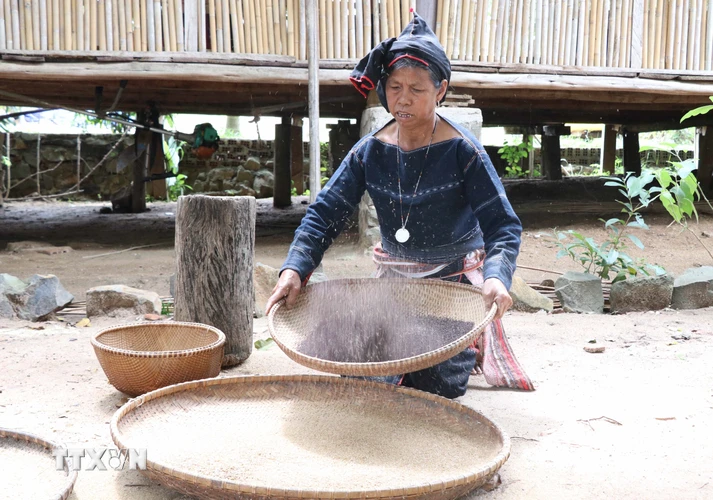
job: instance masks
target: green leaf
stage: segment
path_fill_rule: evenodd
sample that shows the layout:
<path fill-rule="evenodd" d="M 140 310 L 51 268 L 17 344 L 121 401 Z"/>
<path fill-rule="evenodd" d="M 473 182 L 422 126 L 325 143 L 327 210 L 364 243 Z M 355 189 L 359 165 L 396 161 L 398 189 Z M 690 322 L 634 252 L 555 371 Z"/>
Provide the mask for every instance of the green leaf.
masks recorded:
<path fill-rule="evenodd" d="M 556 256 L 558 259 L 569 255 L 568 251 L 566 249 L 562 249 L 557 252 Z"/>
<path fill-rule="evenodd" d="M 604 186 L 617 187 L 622 187 L 626 185 L 617 179 L 617 181 L 609 181 L 604 183 Z"/>
<path fill-rule="evenodd" d="M 694 209 L 694 206 L 690 199 L 685 198 L 687 199 L 682 199 L 680 202 L 680 207 L 681 211 L 690 217 L 693 213 Z"/>
<path fill-rule="evenodd" d="M 262 340 L 263 339 L 255 340 L 254 345 L 257 350 L 263 350 L 267 349 L 273 345 L 274 341 L 271 337 L 267 337 L 269 338 Z"/>
<path fill-rule="evenodd" d="M 619 223 L 623 223 L 623 221 L 621 219 L 617 218 L 612 218 L 608 220 L 607 220 L 605 224 L 605 228 L 608 228 L 614 224 Z"/>
<path fill-rule="evenodd" d="M 634 235 L 630 234 L 627 234 L 628 238 L 639 248 L 644 250 L 644 246 L 640 239 Z"/>
<path fill-rule="evenodd" d="M 617 260 L 619 254 L 616 250 L 612 248 L 609 252 L 606 258 L 606 263 L 610 266 L 614 264 Z"/>
<path fill-rule="evenodd" d="M 700 106 L 689 111 L 681 118 L 680 123 L 681 123 L 689 118 L 700 115 L 705 114 L 713 110 L 713 105 L 708 105 L 704 106 Z"/>

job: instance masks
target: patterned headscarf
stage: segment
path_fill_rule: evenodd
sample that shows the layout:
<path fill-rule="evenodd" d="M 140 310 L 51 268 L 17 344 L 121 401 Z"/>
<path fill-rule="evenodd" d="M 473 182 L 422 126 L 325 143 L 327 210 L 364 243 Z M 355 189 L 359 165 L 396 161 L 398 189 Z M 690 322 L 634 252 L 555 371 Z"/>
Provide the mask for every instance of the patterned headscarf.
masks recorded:
<path fill-rule="evenodd" d="M 385 85 L 389 69 L 396 61 L 405 58 L 416 60 L 433 71 L 439 80 L 446 80 L 450 83 L 451 71 L 451 65 L 440 42 L 424 20 L 415 12 L 412 20 L 398 37 L 384 40 L 360 61 L 350 75 L 350 80 L 359 92 L 366 98 L 368 91 L 375 89 L 384 108 L 388 111 L 388 107 L 385 92 Z"/>

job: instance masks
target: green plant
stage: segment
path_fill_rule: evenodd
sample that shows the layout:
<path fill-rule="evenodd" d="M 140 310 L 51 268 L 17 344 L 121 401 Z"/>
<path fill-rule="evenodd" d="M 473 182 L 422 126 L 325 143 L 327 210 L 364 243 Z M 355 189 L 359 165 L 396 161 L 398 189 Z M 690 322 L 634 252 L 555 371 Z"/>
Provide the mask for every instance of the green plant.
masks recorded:
<path fill-rule="evenodd" d="M 183 195 L 185 190 L 192 190 L 191 186 L 187 185 L 185 181 L 188 177 L 184 174 L 177 174 L 176 178 L 174 183 L 168 187 L 168 195 L 170 200 L 173 201 L 177 200 L 179 196 Z"/>
<path fill-rule="evenodd" d="M 506 177 L 517 178 L 526 177 L 527 173 L 523 171 L 520 165 L 521 161 L 528 157 L 533 148 L 532 138 L 530 137 L 527 141 L 512 145 L 505 141 L 504 146 L 499 149 L 498 152 L 502 159 L 506 161 L 507 165 L 505 169 L 506 173 Z"/>
<path fill-rule="evenodd" d="M 629 172 L 623 180 L 617 177 L 608 177 L 605 185 L 618 187 L 626 201 L 616 200 L 622 207 L 623 218 L 612 218 L 608 220 L 600 219 L 605 225 L 608 235 L 602 244 L 597 243 L 592 237 L 587 237 L 576 231 L 559 232 L 555 229 L 555 243 L 559 249 L 557 258 L 568 256 L 583 267 L 585 272 L 596 275 L 608 281 L 613 273 L 613 283 L 638 275 L 662 274 L 666 271 L 659 266 L 647 263 L 643 258 L 634 259 L 625 252 L 628 240 L 640 249 L 644 249 L 644 245 L 636 235 L 629 233 L 631 229 L 648 229 L 640 211 L 649 205 L 656 197 L 652 198 L 652 193 L 657 193 L 656 188 L 646 188 L 656 176 L 649 172 L 638 177 Z M 570 236 L 573 241 L 569 243 Z"/>

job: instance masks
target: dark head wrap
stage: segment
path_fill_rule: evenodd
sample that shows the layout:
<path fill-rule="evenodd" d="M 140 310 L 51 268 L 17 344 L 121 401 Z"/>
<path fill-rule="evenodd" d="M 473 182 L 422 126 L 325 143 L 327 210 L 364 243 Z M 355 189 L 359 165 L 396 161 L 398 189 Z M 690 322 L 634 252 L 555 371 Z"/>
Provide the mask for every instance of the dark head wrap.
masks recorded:
<path fill-rule="evenodd" d="M 372 49 L 370 53 L 360 61 L 350 75 L 350 80 L 359 92 L 366 98 L 368 91 L 375 89 L 384 108 L 388 111 L 388 107 L 385 92 L 385 85 L 389 69 L 396 61 L 405 58 L 409 58 L 420 62 L 432 70 L 439 80 L 446 80 L 450 83 L 451 71 L 450 63 L 440 42 L 424 20 L 415 12 L 412 20 L 398 37 L 386 39 Z"/>

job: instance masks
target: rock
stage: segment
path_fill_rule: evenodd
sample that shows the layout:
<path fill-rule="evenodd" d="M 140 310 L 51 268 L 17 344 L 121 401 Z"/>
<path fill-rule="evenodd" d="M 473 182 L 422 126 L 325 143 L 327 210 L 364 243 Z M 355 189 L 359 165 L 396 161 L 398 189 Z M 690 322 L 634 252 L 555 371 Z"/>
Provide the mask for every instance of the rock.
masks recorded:
<path fill-rule="evenodd" d="M 279 279 L 279 270 L 257 262 L 254 267 L 253 273 L 255 296 L 255 312 L 257 317 L 263 317 L 265 312 L 267 301 L 271 295 L 273 290 Z"/>
<path fill-rule="evenodd" d="M 256 197 L 256 193 L 251 187 L 247 186 L 243 183 L 239 183 L 237 191 L 237 195 L 242 196 L 251 196 Z"/>
<path fill-rule="evenodd" d="M 205 191 L 205 182 L 201 180 L 196 180 L 192 185 L 194 193 L 195 192 L 201 192 Z"/>
<path fill-rule="evenodd" d="M 603 353 L 605 350 L 605 346 L 601 346 L 585 345 L 583 349 L 587 352 L 592 353 Z"/>
<path fill-rule="evenodd" d="M 33 321 L 37 321 L 53 313 L 71 303 L 75 299 L 61 284 L 58 278 L 53 275 L 35 275 L 30 278 L 26 287 L 20 293 L 6 293 L 6 296 L 13 305 L 17 316 L 21 319 Z"/>
<path fill-rule="evenodd" d="M 530 287 L 524 280 L 517 276 L 515 276 L 512 281 L 512 285 L 509 292 L 513 300 L 513 309 L 517 311 L 526 312 L 536 312 L 540 310 L 544 310 L 550 312 L 553 310 L 554 305 L 552 300 L 546 297 Z"/>
<path fill-rule="evenodd" d="M 273 196 L 274 180 L 274 176 L 272 172 L 266 171 L 261 171 L 256 174 L 253 184 L 253 188 L 256 193 L 258 197 L 262 198 L 269 197 Z"/>
<path fill-rule="evenodd" d="M 254 157 L 249 157 L 246 161 L 244 165 L 243 164 L 244 169 L 252 171 L 259 171 L 262 167 L 262 166 L 258 158 Z"/>
<path fill-rule="evenodd" d="M 73 250 L 70 246 L 65 246 L 57 247 L 53 246 L 51 247 L 46 247 L 33 249 L 34 252 L 43 254 L 48 255 L 54 255 L 72 252 Z"/>
<path fill-rule="evenodd" d="M 162 304 L 160 298 L 155 292 L 141 290 L 123 285 L 111 285 L 95 287 L 87 291 L 86 298 L 87 317 L 105 315 L 113 317 L 130 315 L 161 314 Z"/>
<path fill-rule="evenodd" d="M 10 252 L 19 252 L 27 250 L 40 248 L 44 248 L 48 247 L 48 244 L 44 242 L 30 241 L 21 241 L 19 242 L 11 242 L 7 244 L 6 250 Z"/>
<path fill-rule="evenodd" d="M 9 300 L 2 294 L 0 294 L 0 318 L 11 319 L 14 317 L 14 310 Z"/>
<path fill-rule="evenodd" d="M 543 286 L 554 288 L 555 284 L 554 280 L 549 279 L 545 279 L 541 281 L 540 285 Z"/>
<path fill-rule="evenodd" d="M 246 169 L 239 166 L 237 174 L 237 181 L 243 183 L 247 183 L 252 186 L 255 176 L 255 172 Z"/>
<path fill-rule="evenodd" d="M 207 179 L 206 174 L 205 172 L 201 172 L 197 175 L 196 179 L 200 181 L 204 181 Z"/>
<path fill-rule="evenodd" d="M 671 306 L 676 309 L 694 309 L 713 306 L 713 266 L 704 266 L 697 268 L 689 268 L 680 276 L 675 279 L 673 287 Z"/>
<path fill-rule="evenodd" d="M 555 283 L 555 292 L 562 305 L 564 312 L 595 313 L 603 313 L 604 301 L 601 280 L 599 277 L 590 274 L 577 272 L 567 272 L 563 276 L 559 277 Z"/>
<path fill-rule="evenodd" d="M 668 275 L 632 278 L 617 282 L 611 285 L 610 301 L 612 313 L 621 313 L 659 310 L 667 308 L 671 303 L 674 282 L 672 276 Z"/>
<path fill-rule="evenodd" d="M 7 293 L 20 294 L 27 286 L 27 284 L 18 278 L 9 274 L 3 273 L 0 276 L 0 295 Z"/>
<path fill-rule="evenodd" d="M 207 180 L 210 182 L 224 181 L 227 180 L 232 179 L 236 172 L 233 168 L 227 167 L 219 167 L 221 168 L 216 168 L 210 171 L 207 176 Z"/>

